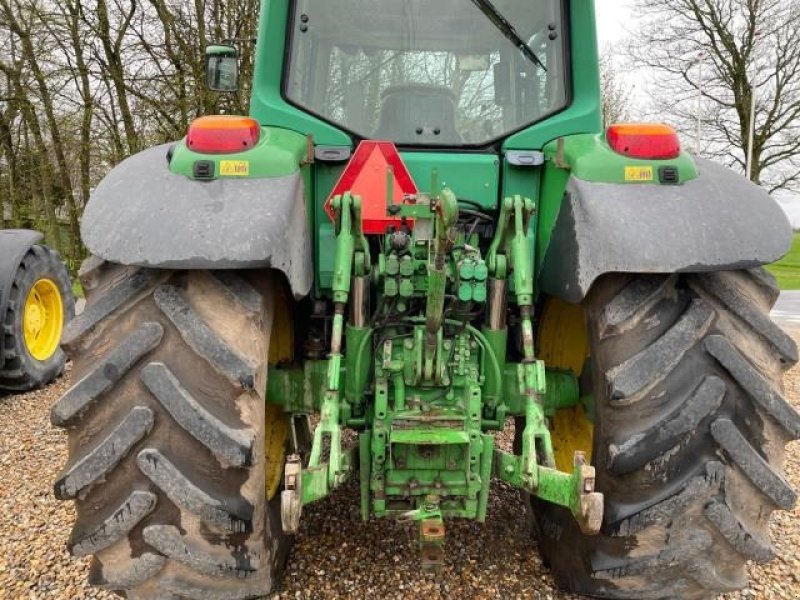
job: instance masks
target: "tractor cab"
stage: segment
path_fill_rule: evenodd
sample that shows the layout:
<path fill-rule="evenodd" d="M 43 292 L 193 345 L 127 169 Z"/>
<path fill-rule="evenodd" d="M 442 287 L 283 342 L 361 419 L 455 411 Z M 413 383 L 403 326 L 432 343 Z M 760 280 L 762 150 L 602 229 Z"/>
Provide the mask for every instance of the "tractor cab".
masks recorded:
<path fill-rule="evenodd" d="M 568 0 L 545 0 L 533 3 L 521 0 L 401 0 L 297 0 L 265 3 L 262 15 L 250 113 L 265 126 L 286 127 L 312 135 L 316 146 L 353 146 L 363 139 L 389 140 L 405 151 L 447 149 L 502 152 L 511 149 L 539 148 L 554 138 L 548 129 L 557 128 L 560 134 L 600 131 L 599 91 L 594 12 L 591 2 L 576 8 Z"/>
<path fill-rule="evenodd" d="M 288 28 L 284 96 L 289 103 L 357 138 L 388 140 L 402 146 L 485 147 L 564 108 L 567 102 L 566 29 L 560 0 L 549 0 L 532 4 L 515 0 L 496 3 L 453 0 L 441 2 L 374 0 L 317 2 L 305 0 L 292 3 Z"/>

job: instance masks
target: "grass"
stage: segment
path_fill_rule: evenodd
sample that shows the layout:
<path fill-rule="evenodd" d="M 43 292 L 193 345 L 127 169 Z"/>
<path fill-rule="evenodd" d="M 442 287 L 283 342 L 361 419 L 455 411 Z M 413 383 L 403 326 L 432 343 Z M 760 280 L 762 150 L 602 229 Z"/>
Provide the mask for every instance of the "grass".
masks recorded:
<path fill-rule="evenodd" d="M 84 298 L 84 291 L 81 285 L 77 280 L 73 280 L 72 285 L 72 289 L 73 295 L 77 298 Z"/>
<path fill-rule="evenodd" d="M 800 290 L 800 233 L 795 233 L 791 248 L 787 255 L 779 261 L 771 265 L 766 267 L 776 278 L 781 290 Z"/>

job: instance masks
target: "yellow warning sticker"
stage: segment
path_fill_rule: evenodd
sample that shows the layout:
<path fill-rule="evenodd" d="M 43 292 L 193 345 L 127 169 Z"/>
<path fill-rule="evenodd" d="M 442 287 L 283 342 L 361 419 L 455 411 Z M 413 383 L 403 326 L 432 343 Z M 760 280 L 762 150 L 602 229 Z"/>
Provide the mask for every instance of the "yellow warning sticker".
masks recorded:
<path fill-rule="evenodd" d="M 652 166 L 629 166 L 625 168 L 625 181 L 632 182 L 654 181 L 654 171 Z"/>
<path fill-rule="evenodd" d="M 222 160 L 220 163 L 220 175 L 225 176 L 239 176 L 243 177 L 249 175 L 249 161 L 239 160 Z"/>

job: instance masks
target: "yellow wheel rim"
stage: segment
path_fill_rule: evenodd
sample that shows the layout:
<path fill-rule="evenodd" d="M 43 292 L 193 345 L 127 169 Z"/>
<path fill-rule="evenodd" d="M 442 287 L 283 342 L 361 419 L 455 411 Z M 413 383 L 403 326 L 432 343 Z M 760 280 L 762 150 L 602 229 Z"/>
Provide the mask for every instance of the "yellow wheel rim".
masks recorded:
<path fill-rule="evenodd" d="M 39 361 L 47 360 L 56 352 L 61 338 L 64 322 L 63 302 L 61 293 L 56 283 L 49 279 L 44 278 L 36 281 L 28 294 L 24 304 L 23 321 L 24 339 L 27 350 L 32 357 Z"/>
<path fill-rule="evenodd" d="M 538 354 L 548 367 L 552 367 L 571 370 L 579 378 L 590 352 L 590 345 L 583 307 L 579 305 L 568 304 L 551 297 L 545 304 L 538 332 Z M 558 410 L 551 420 L 550 426 L 551 436 L 557 468 L 562 471 L 571 472 L 573 467 L 573 457 L 576 450 L 584 451 L 588 461 L 591 461 L 594 429 L 582 405 L 571 408 Z"/>
<path fill-rule="evenodd" d="M 583 307 L 578 305 L 569 304 L 555 298 L 549 298 L 544 306 L 538 332 L 538 348 L 539 358 L 545 360 L 547 366 L 571 370 L 576 376 L 580 376 L 590 351 L 588 332 L 586 326 Z"/>
<path fill-rule="evenodd" d="M 266 433 L 265 437 L 266 453 L 266 491 L 267 499 L 271 500 L 277 492 L 282 482 L 283 469 L 285 461 L 285 443 L 290 431 L 289 416 L 279 405 L 267 403 L 266 408 Z M 275 305 L 269 352 L 269 364 L 273 366 L 292 359 L 294 355 L 294 336 L 292 318 L 290 307 L 290 298 L 285 289 L 281 288 L 275 295 Z"/>

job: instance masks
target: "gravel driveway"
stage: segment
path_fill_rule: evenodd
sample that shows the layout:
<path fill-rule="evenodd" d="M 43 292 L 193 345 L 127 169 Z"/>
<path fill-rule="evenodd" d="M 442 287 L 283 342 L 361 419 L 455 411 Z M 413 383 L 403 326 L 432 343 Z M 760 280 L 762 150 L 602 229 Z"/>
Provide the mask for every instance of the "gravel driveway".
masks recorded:
<path fill-rule="evenodd" d="M 284 589 L 272 598 L 332 599 L 337 598 L 425 599 L 448 598 L 468 599 L 511 598 L 566 600 L 578 598 L 558 591 L 537 553 L 536 544 L 526 533 L 523 504 L 519 492 L 497 481 L 493 484 L 488 523 L 448 522 L 445 569 L 435 576 L 420 573 L 413 526 L 388 520 L 373 520 L 363 526 L 358 511 L 358 487 L 354 482 L 304 511 L 302 526 L 284 578 Z M 90 560 L 69 558 L 64 545 L 74 519 L 71 504 L 54 500 L 51 484 L 66 458 L 65 435 L 49 425 L 49 407 L 69 385 L 65 378 L 43 390 L 23 395 L 0 396 L 0 599 L 113 599 L 116 595 L 84 585 Z M 726 599 L 779 598 L 790 600 L 800 599 L 800 508 L 791 513 L 774 512 L 772 530 L 777 559 L 767 566 L 750 565 L 750 587 L 742 592 L 721 596 Z M 800 490 L 800 441 L 788 446 L 786 469 L 793 486 Z M 787 397 L 800 408 L 800 367 L 787 374 Z M 800 329 L 794 337 L 800 343 Z"/>

